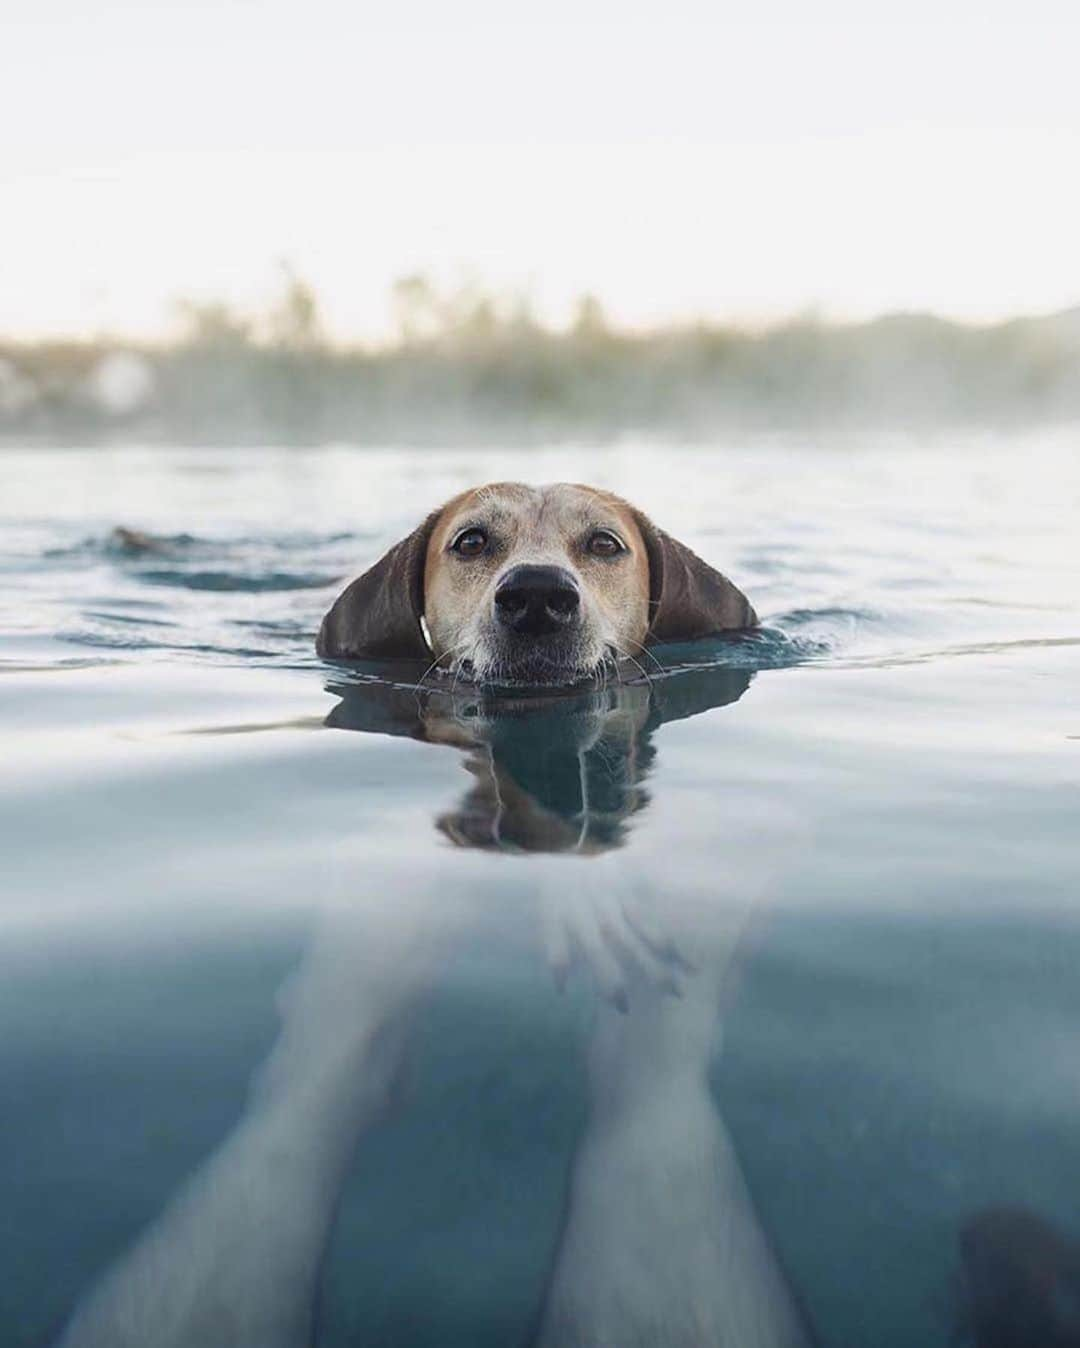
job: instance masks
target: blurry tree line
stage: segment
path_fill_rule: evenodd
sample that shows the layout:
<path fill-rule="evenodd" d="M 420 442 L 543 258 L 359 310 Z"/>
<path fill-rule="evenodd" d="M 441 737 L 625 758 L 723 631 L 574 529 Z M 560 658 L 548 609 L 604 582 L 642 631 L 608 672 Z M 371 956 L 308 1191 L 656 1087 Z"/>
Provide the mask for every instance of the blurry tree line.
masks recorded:
<path fill-rule="evenodd" d="M 1080 309 L 977 327 L 912 313 L 844 326 L 802 317 L 760 332 L 703 322 L 634 333 L 612 327 L 595 297 L 582 297 L 573 322 L 563 331 L 544 327 L 521 297 L 493 295 L 473 286 L 441 291 L 421 275 L 402 278 L 392 288 L 395 340 L 380 347 L 344 347 L 324 337 L 316 296 L 301 279 L 290 273 L 278 302 L 265 314 L 250 316 L 218 304 L 185 304 L 181 336 L 169 343 L 0 341 L 0 437 L 9 442 L 124 442 L 243 444 L 527 442 L 571 438 L 607 439 L 629 434 L 696 440 L 728 432 L 856 428 L 903 429 L 934 425 L 1002 429 L 1080 421 Z"/>

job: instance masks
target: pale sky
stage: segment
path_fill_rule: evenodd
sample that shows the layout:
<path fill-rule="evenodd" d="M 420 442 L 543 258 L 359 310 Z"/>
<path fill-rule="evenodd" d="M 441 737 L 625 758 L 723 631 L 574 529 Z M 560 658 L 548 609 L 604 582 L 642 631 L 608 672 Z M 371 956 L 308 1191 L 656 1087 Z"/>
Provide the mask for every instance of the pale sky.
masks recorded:
<path fill-rule="evenodd" d="M 561 322 L 577 293 L 595 291 L 616 320 L 630 325 L 697 316 L 760 322 L 812 308 L 839 319 L 914 307 L 977 320 L 1080 303 L 1080 5 L 1075 0 L 951 3 L 947 0 L 775 0 L 647 3 L 617 0 L 515 4 L 510 0 L 351 0 L 185 0 L 6 0 L 0 53 L 0 334 L 160 333 L 183 295 L 263 306 L 279 284 L 283 258 L 318 289 L 328 327 L 339 337 L 377 337 L 387 329 L 389 283 L 412 271 L 527 291 L 545 318 Z"/>

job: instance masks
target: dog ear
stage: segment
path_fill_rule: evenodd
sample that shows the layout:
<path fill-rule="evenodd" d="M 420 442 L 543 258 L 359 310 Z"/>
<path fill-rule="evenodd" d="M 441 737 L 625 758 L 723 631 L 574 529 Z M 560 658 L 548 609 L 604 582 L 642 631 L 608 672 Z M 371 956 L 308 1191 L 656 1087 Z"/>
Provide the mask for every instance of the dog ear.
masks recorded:
<path fill-rule="evenodd" d="M 339 660 L 362 659 L 431 658 L 421 626 L 424 600 L 423 580 L 428 542 L 442 510 L 437 510 L 343 591 L 323 619 L 316 641 L 316 653 L 323 658 Z"/>
<path fill-rule="evenodd" d="M 691 640 L 728 631 L 747 629 L 758 625 L 757 615 L 747 598 L 730 580 L 703 561 L 690 549 L 655 526 L 647 517 L 635 512 L 636 521 L 645 541 L 650 571 L 650 621 L 646 640 L 651 643 Z"/>

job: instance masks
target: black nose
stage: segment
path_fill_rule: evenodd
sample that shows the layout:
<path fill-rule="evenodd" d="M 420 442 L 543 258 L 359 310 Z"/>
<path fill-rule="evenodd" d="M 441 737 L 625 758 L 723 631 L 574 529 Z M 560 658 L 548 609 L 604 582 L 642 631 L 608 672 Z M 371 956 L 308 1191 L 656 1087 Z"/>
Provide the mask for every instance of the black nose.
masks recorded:
<path fill-rule="evenodd" d="M 578 614 L 580 597 L 576 582 L 569 572 L 554 566 L 520 565 L 508 572 L 499 583 L 494 598 L 496 615 L 499 623 L 520 635 L 545 635 L 564 629 L 574 622 Z"/>

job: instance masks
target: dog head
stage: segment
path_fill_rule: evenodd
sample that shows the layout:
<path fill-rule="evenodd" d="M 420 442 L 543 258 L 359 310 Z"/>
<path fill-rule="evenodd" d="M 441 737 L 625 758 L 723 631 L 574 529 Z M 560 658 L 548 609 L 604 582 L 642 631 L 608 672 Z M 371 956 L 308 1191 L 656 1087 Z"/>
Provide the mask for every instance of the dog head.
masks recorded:
<path fill-rule="evenodd" d="M 738 588 L 620 498 L 594 488 L 571 484 L 534 487 L 500 482 L 466 492 L 441 507 L 342 593 L 323 621 L 317 643 L 318 654 L 331 659 L 425 658 L 478 681 L 550 685 L 578 682 L 620 658 L 635 659 L 648 643 L 691 639 L 756 626 L 755 612 Z"/>

